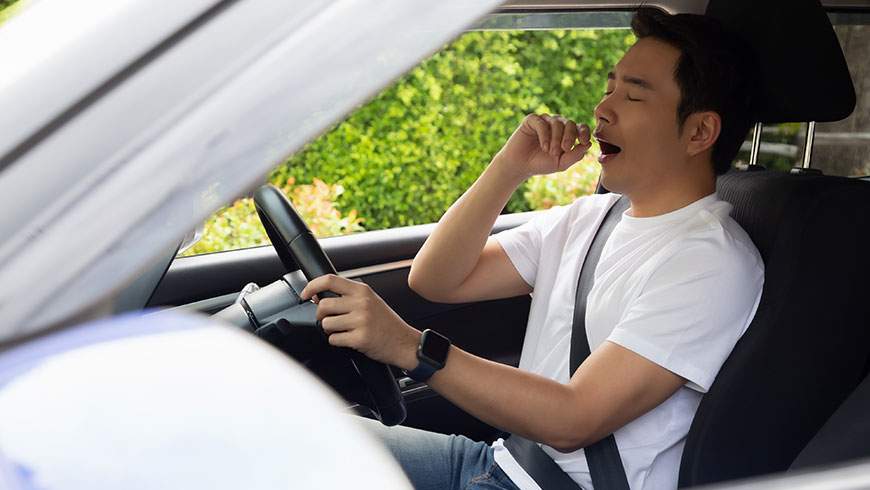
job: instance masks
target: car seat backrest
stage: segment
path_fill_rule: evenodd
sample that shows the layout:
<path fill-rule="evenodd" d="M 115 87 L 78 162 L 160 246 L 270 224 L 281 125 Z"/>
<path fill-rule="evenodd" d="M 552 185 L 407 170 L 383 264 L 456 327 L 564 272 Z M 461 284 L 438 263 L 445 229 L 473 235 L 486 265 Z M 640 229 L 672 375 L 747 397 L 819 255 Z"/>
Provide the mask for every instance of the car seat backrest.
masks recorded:
<path fill-rule="evenodd" d="M 870 314 L 866 285 L 870 272 L 870 183 L 852 179 L 814 175 L 794 175 L 767 171 L 732 172 L 718 178 L 719 197 L 733 204 L 732 217 L 749 233 L 765 262 L 765 281 L 759 307 L 751 324 L 720 371 L 716 380 L 701 402 L 686 440 L 680 471 L 680 487 L 689 486 L 786 470 L 801 450 L 865 375 L 870 341 Z"/>
<path fill-rule="evenodd" d="M 870 457 L 870 377 L 867 377 L 840 406 L 805 448 L 801 452 L 792 464 L 791 469 L 798 470 L 814 466 L 835 464 L 857 459 Z"/>

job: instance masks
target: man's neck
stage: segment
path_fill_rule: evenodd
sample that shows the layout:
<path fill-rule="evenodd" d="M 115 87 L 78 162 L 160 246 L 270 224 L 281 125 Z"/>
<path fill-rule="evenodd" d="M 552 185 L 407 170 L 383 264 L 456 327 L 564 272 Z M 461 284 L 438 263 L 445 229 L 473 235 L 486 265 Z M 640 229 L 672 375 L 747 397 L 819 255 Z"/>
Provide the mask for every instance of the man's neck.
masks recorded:
<path fill-rule="evenodd" d="M 672 186 L 668 188 L 659 187 L 652 192 L 637 192 L 627 196 L 632 204 L 628 212 L 630 216 L 642 218 L 662 215 L 682 208 L 698 200 L 715 192 L 715 183 L 711 179 L 710 184 L 689 186 Z"/>

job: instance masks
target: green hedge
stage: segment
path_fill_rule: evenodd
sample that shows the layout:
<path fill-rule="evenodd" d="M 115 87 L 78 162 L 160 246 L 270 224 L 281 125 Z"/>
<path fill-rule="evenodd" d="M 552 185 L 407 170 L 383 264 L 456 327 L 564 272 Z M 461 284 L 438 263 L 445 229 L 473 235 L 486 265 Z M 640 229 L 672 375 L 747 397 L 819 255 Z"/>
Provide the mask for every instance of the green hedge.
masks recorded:
<path fill-rule="evenodd" d="M 270 240 L 261 224 L 252 199 L 246 198 L 238 200 L 216 213 L 205 223 L 201 239 L 183 253 L 184 256 L 270 244 Z M 334 200 L 344 191 L 341 185 L 330 185 L 315 178 L 313 185 L 297 185 L 292 179 L 281 190 L 291 201 L 294 207 L 316 237 L 322 237 L 348 234 L 363 231 L 362 221 L 353 210 L 345 216 L 334 207 Z"/>
<path fill-rule="evenodd" d="M 581 122 L 593 123 L 592 111 L 604 90 L 607 73 L 634 40 L 629 30 L 560 30 L 556 31 L 491 31 L 466 33 L 426 61 L 274 171 L 270 181 L 282 186 L 290 177 L 301 183 L 311 183 L 315 177 L 329 183 L 340 183 L 346 191 L 336 200 L 339 210 L 357 210 L 368 230 L 438 221 L 443 213 L 473 182 L 528 112 L 560 113 Z M 525 185 L 511 199 L 507 207 L 510 212 L 531 210 Z"/>
<path fill-rule="evenodd" d="M 332 194 L 319 193 L 307 219 L 318 221 L 319 236 L 434 222 L 472 184 L 527 113 L 560 113 L 579 122 L 593 123 L 592 112 L 605 87 L 607 73 L 635 40 L 628 29 L 583 30 L 485 31 L 468 32 L 452 42 L 273 171 L 269 180 L 300 200 L 325 184 Z M 599 168 L 590 158 L 559 175 L 533 177 L 513 194 L 505 211 L 516 212 L 564 204 L 593 190 Z M 249 201 L 231 203 L 207 221 L 207 235 L 190 253 L 201 253 L 249 246 L 267 241 L 252 212 Z M 0 18 L 16 9 L 4 10 L 17 0 L 0 0 Z"/>
<path fill-rule="evenodd" d="M 26 0 L 18 1 L 20 0 L 0 0 L 0 24 L 2 24 L 18 11 L 26 2 Z"/>

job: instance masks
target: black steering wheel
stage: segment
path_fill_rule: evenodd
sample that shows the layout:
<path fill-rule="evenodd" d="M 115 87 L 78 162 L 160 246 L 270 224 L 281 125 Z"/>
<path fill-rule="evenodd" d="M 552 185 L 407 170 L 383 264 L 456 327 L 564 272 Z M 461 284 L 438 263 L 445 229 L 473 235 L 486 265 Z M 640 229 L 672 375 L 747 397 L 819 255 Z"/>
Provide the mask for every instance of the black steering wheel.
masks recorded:
<path fill-rule="evenodd" d="M 301 271 L 309 281 L 324 274 L 336 274 L 335 268 L 305 223 L 282 192 L 271 184 L 258 189 L 254 195 L 254 202 L 261 221 L 280 259 L 288 272 Z M 323 349 L 336 349 L 346 355 L 362 380 L 370 401 L 367 405 L 384 425 L 391 426 L 401 423 L 406 415 L 406 407 L 397 382 L 387 365 L 373 360 L 354 350 L 334 347 L 324 343 Z M 338 296 L 328 291 L 318 295 L 322 297 Z M 322 332 L 318 322 L 317 328 Z"/>

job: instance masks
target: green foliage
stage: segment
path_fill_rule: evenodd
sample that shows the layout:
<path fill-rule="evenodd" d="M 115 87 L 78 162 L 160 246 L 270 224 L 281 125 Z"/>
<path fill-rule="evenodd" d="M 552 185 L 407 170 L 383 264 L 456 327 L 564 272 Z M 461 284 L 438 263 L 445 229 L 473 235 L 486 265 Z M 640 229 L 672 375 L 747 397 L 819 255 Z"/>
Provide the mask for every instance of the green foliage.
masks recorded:
<path fill-rule="evenodd" d="M 782 171 L 787 172 L 793 167 L 800 164 L 803 153 L 803 149 L 805 145 L 804 136 L 806 128 L 799 122 L 783 123 L 773 125 L 768 125 L 764 126 L 761 139 L 763 143 L 768 143 L 779 144 L 795 151 L 795 155 L 785 155 L 772 152 L 760 151 L 757 163 L 770 170 Z"/>
<path fill-rule="evenodd" d="M 593 123 L 593 109 L 603 93 L 607 73 L 634 40 L 629 30 L 588 30 L 482 31 L 466 33 L 427 60 L 272 172 L 269 181 L 285 189 L 317 235 L 326 236 L 363 231 L 363 219 L 367 230 L 434 222 L 473 183 L 527 113 L 560 113 L 579 122 Z M 204 238 L 185 255 L 268 244 L 250 200 L 240 200 L 220 210 L 207 221 Z M 533 178 L 513 194 L 506 208 L 510 213 L 548 207 L 592 191 L 597 164 L 584 163 L 561 175 Z M 0 0 L 0 9 L 13 5 L 16 0 Z M 1 16 L 27 3 L 23 0 L 6 11 L 0 10 Z"/>
<path fill-rule="evenodd" d="M 441 215 L 473 182 L 528 112 L 560 113 L 579 122 L 593 123 L 593 109 L 604 89 L 607 73 L 634 40 L 628 30 L 558 30 L 554 31 L 488 31 L 467 33 L 437 53 L 330 131 L 316 140 L 273 172 L 270 181 L 282 185 L 292 178 L 299 182 L 312 182 L 314 178 L 343 184 L 345 191 L 336 202 L 338 209 L 357 209 L 366 219 L 366 228 L 370 230 L 438 221 Z M 533 209 L 523 186 L 512 197 L 506 209 L 511 212 Z M 546 180 L 551 187 L 557 184 L 558 176 Z M 533 189 L 530 194 L 534 200 L 541 191 Z"/>
<path fill-rule="evenodd" d="M 564 172 L 545 175 L 534 176 L 528 180 L 526 190 L 523 194 L 531 209 L 548 209 L 554 206 L 570 204 L 579 197 L 595 193 L 601 168 L 597 161 L 597 144 L 593 143 L 595 147 L 582 159 Z"/>
<path fill-rule="evenodd" d="M 19 11 L 26 5 L 28 0 L 0 0 L 0 25 L 1 25 Z"/>
<path fill-rule="evenodd" d="M 481 31 L 467 33 L 444 48 L 273 171 L 269 181 L 283 188 L 318 237 L 363 231 L 363 215 L 366 229 L 370 230 L 433 222 L 471 185 L 527 113 L 560 113 L 579 122 L 593 123 L 593 110 L 604 89 L 607 72 L 635 40 L 629 30 L 587 30 Z M 587 160 L 560 174 L 532 178 L 515 192 L 505 209 L 510 212 L 540 209 L 566 203 L 593 190 L 598 171 L 597 163 Z M 269 244 L 250 199 L 242 199 L 220 210 L 208 220 L 202 240 L 184 254 L 188 255 Z M 28 1 L 0 0 L 0 24 Z"/>
<path fill-rule="evenodd" d="M 343 193 L 343 188 L 339 185 L 329 185 L 316 178 L 312 185 L 298 185 L 291 179 L 282 190 L 290 200 L 316 237 L 326 237 L 363 231 L 362 220 L 354 209 L 344 216 L 334 207 L 334 200 Z M 259 220 L 252 199 L 245 197 L 220 210 L 206 222 L 202 239 L 184 253 L 184 256 L 270 244 L 270 242 Z"/>

